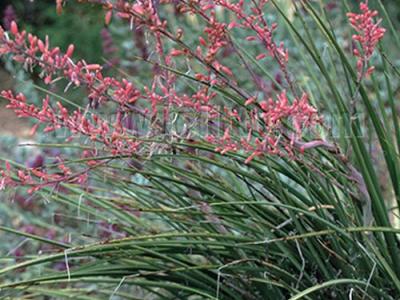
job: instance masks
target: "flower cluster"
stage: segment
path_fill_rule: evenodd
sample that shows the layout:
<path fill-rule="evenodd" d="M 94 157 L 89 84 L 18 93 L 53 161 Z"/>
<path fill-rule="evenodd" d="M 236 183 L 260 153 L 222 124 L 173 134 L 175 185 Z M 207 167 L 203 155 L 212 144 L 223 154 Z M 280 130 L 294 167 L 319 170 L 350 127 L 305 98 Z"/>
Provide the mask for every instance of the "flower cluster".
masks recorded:
<path fill-rule="evenodd" d="M 10 54 L 16 62 L 23 63 L 28 70 L 38 69 L 46 85 L 63 79 L 67 81 L 66 90 L 70 87 L 85 87 L 90 103 L 86 110 L 78 109 L 71 111 L 59 102 L 53 104 L 48 95 L 40 107 L 28 103 L 25 96 L 4 90 L 1 95 L 11 103 L 7 105 L 21 117 L 32 117 L 44 126 L 44 133 L 66 128 L 72 137 L 81 136 L 94 143 L 93 150 L 82 154 L 87 160 L 87 167 L 79 171 L 72 170 L 61 162 L 55 172 L 47 172 L 41 167 L 32 167 L 24 171 L 17 171 L 17 178 L 13 177 L 9 165 L 1 173 L 1 187 L 7 186 L 30 185 L 32 192 L 45 186 L 56 185 L 61 182 L 84 184 L 87 179 L 87 172 L 99 164 L 89 158 L 96 156 L 99 150 L 115 156 L 131 156 L 138 153 L 144 144 L 132 135 L 135 125 L 134 117 L 138 113 L 149 121 L 149 131 L 166 135 L 161 125 L 169 121 L 170 108 L 173 107 L 183 120 L 182 130 L 174 131 L 173 138 L 185 139 L 190 137 L 186 121 L 193 119 L 193 114 L 202 114 L 205 120 L 218 120 L 225 129 L 222 137 L 213 133 L 204 137 L 222 154 L 231 151 L 242 151 L 248 156 L 246 162 L 250 162 L 254 157 L 272 154 L 278 155 L 293 154 L 304 130 L 311 128 L 321 122 L 316 109 L 309 104 L 307 94 L 298 97 L 287 70 L 288 52 L 282 43 L 276 43 L 272 37 L 277 24 L 268 25 L 263 14 L 263 8 L 267 1 L 254 2 L 250 13 L 245 13 L 244 0 L 234 3 L 226 0 L 181 2 L 178 6 L 179 13 L 196 13 L 204 20 L 205 24 L 196 50 L 185 43 L 182 30 L 170 31 L 167 22 L 158 17 L 159 5 L 171 2 L 166 0 L 159 3 L 148 0 L 142 0 L 131 3 L 126 1 L 86 0 L 102 4 L 106 11 L 106 24 L 114 15 L 130 22 L 131 26 L 153 36 L 158 60 L 155 65 L 162 64 L 168 68 L 156 70 L 151 83 L 139 90 L 130 80 L 104 76 L 101 65 L 87 63 L 83 60 L 76 61 L 72 59 L 74 46 L 69 46 L 65 54 L 57 47 L 51 49 L 48 37 L 44 40 L 20 30 L 15 22 L 11 23 L 9 33 L 0 28 L 0 55 Z M 275 99 L 257 101 L 257 97 L 243 90 L 235 80 L 232 70 L 221 60 L 222 50 L 232 45 L 229 31 L 234 28 L 244 28 L 253 32 L 246 40 L 260 42 L 267 53 L 256 57 L 261 60 L 267 54 L 275 58 L 290 90 L 293 100 L 289 101 L 287 91 L 282 91 Z M 170 71 L 181 56 L 190 64 L 195 60 L 204 68 L 196 68 L 193 76 L 200 84 L 192 91 L 176 89 L 176 74 Z M 245 122 L 236 107 L 227 105 L 221 108 L 217 104 L 218 95 L 212 87 L 231 89 L 246 105 L 245 113 L 250 117 Z M 92 111 L 105 103 L 113 103 L 115 118 L 113 122 L 106 121 Z M 229 24 L 218 21 L 216 11 L 218 7 L 230 12 L 237 18 Z M 229 126 L 238 122 L 244 124 L 245 130 L 232 137 Z M 106 50 L 111 48 L 110 36 L 104 32 Z M 164 43 L 164 39 L 174 42 L 180 49 L 173 49 Z M 163 116 L 162 123 L 158 118 L 160 111 Z"/>
<path fill-rule="evenodd" d="M 138 142 L 130 141 L 125 137 L 126 129 L 122 123 L 125 112 L 129 111 L 129 107 L 141 97 L 141 93 L 136 89 L 132 83 L 124 79 L 120 80 L 102 75 L 100 66 L 96 64 L 88 64 L 83 60 L 75 63 L 71 58 L 75 46 L 69 46 L 67 51 L 64 55 L 58 47 L 50 48 L 48 39 L 44 42 L 37 37 L 30 34 L 26 35 L 25 31 L 19 32 L 17 25 L 13 22 L 10 29 L 15 39 L 11 39 L 7 33 L 0 29 L 0 55 L 12 54 L 15 61 L 24 63 L 27 68 L 39 67 L 45 83 L 48 84 L 55 80 L 63 78 L 67 79 L 68 85 L 74 85 L 78 87 L 82 85 L 86 86 L 89 100 L 93 103 L 103 103 L 109 101 L 117 103 L 119 108 L 115 123 L 111 124 L 92 113 L 92 121 L 87 117 L 87 113 L 77 109 L 71 113 L 58 101 L 56 109 L 52 108 L 49 97 L 44 98 L 42 108 L 28 104 L 24 95 L 15 95 L 10 91 L 3 91 L 1 96 L 11 102 L 8 107 L 16 111 L 17 115 L 21 117 L 33 117 L 41 123 L 47 124 L 44 131 L 48 132 L 63 128 L 67 128 L 72 133 L 87 136 L 93 141 L 100 142 L 111 150 L 113 154 L 132 153 Z"/>
<path fill-rule="evenodd" d="M 245 162 L 248 163 L 255 157 L 267 154 L 284 155 L 284 151 L 289 155 L 293 155 L 293 146 L 301 137 L 304 130 L 313 127 L 322 121 L 315 108 L 308 103 L 308 95 L 304 93 L 300 99 L 295 99 L 291 104 L 287 97 L 286 91 L 278 95 L 276 101 L 271 98 L 267 101 L 260 101 L 255 108 L 250 111 L 250 121 L 247 125 L 248 135 L 237 141 L 231 137 L 229 128 L 226 129 L 223 136 L 219 138 L 213 135 L 207 136 L 207 140 L 212 143 L 218 145 L 217 151 L 223 154 L 229 151 L 243 151 L 249 155 Z M 294 132 L 289 138 L 283 136 L 285 131 L 284 128 L 289 126 L 293 128 Z M 255 98 L 252 98 L 245 102 L 248 106 L 255 103 Z"/>
<path fill-rule="evenodd" d="M 101 119 L 97 114 L 92 114 L 91 120 L 86 113 L 76 109 L 73 113 L 69 113 L 67 109 L 63 106 L 61 102 L 57 102 L 56 109 L 51 106 L 49 95 L 43 101 L 42 107 L 38 108 L 32 104 L 27 104 L 26 97 L 22 94 L 15 95 L 10 91 L 2 91 L 1 96 L 6 99 L 11 103 L 6 107 L 13 109 L 19 117 L 31 117 L 42 123 L 47 124 L 43 132 L 50 132 L 62 128 L 67 128 L 72 134 L 89 137 L 91 141 L 97 142 L 103 145 L 115 155 L 124 155 L 134 153 L 140 143 L 132 139 L 128 139 L 127 130 L 122 124 L 122 113 L 117 114 L 116 122 L 110 125 L 110 123 Z"/>
<path fill-rule="evenodd" d="M 87 87 L 89 99 L 97 103 L 102 103 L 109 100 L 116 101 L 126 106 L 136 101 L 140 96 L 140 92 L 130 83 L 125 80 L 119 81 L 113 78 L 103 76 L 101 72 L 101 66 L 97 64 L 87 64 L 83 59 L 75 63 L 71 58 L 74 51 L 74 46 L 70 45 L 64 55 L 58 47 L 52 48 L 50 47 L 48 38 L 44 41 L 32 34 L 28 34 L 24 31 L 20 32 L 16 23 L 12 21 L 10 31 L 14 37 L 12 38 L 0 27 L 0 55 L 12 54 L 14 60 L 18 62 L 23 63 L 26 68 L 31 70 L 37 66 L 40 68 L 40 75 L 44 80 L 45 84 L 50 84 L 63 78 L 67 79 L 69 83 L 66 89 L 71 85 L 78 87 L 84 85 Z M 114 98 L 109 94 L 124 95 L 124 97 Z"/>
<path fill-rule="evenodd" d="M 359 43 L 361 50 L 357 49 L 353 49 L 353 54 L 358 57 L 357 64 L 358 78 L 360 79 L 365 76 L 367 76 L 373 72 L 374 68 L 373 66 L 367 69 L 368 63 L 378 43 L 383 37 L 385 33 L 385 28 L 380 27 L 381 19 L 374 21 L 374 17 L 378 15 L 378 11 L 369 9 L 368 5 L 368 1 L 360 3 L 361 14 L 351 13 L 347 14 L 350 23 L 357 33 L 352 37 L 355 42 Z"/>
<path fill-rule="evenodd" d="M 57 165 L 58 170 L 54 172 L 48 172 L 41 168 L 31 168 L 22 170 L 20 169 L 16 171 L 16 176 L 14 176 L 13 171 L 9 163 L 6 163 L 6 167 L 5 170 L 0 170 L 0 191 L 6 187 L 16 187 L 20 186 L 25 187 L 29 187 L 28 192 L 30 194 L 45 187 L 57 187 L 61 183 L 67 183 L 82 184 L 86 183 L 88 176 L 87 169 L 78 173 L 73 173 L 72 170 L 62 163 Z"/>
<path fill-rule="evenodd" d="M 264 47 L 267 52 L 260 53 L 256 58 L 257 60 L 261 60 L 269 55 L 276 60 L 290 88 L 294 93 L 294 89 L 288 72 L 287 65 L 289 58 L 289 54 L 283 43 L 283 42 L 278 43 L 274 41 L 273 34 L 277 27 L 277 23 L 268 24 L 264 16 L 264 6 L 267 4 L 268 0 L 264 0 L 255 2 L 250 14 L 246 13 L 245 2 L 241 0 L 235 3 L 225 0 L 215 0 L 216 4 L 233 13 L 237 18 L 237 20 L 229 24 L 229 28 L 233 28 L 236 27 L 248 29 L 254 34 L 247 36 L 246 40 L 251 41 L 259 41 Z"/>

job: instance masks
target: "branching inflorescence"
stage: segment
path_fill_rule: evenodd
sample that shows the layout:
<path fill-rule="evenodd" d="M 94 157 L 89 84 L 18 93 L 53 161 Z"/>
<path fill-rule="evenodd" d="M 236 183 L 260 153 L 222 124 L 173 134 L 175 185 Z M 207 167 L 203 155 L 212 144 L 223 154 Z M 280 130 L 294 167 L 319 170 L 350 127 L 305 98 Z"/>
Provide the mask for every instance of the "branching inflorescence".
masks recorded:
<path fill-rule="evenodd" d="M 27 103 L 26 96 L 3 90 L 2 96 L 11 103 L 7 106 L 16 111 L 19 117 L 30 117 L 45 125 L 44 132 L 66 129 L 74 136 L 82 136 L 93 142 L 94 154 L 99 149 L 117 157 L 137 155 L 145 143 L 134 135 L 131 126 L 126 126 L 126 117 L 139 114 L 149 120 L 148 130 L 154 138 L 159 133 L 165 141 L 166 128 L 161 125 L 171 121 L 171 108 L 175 110 L 184 121 L 190 119 L 193 114 L 201 114 L 206 126 L 212 123 L 223 124 L 220 136 L 212 127 L 208 132 L 202 132 L 199 139 L 213 145 L 219 153 L 239 151 L 247 155 L 246 164 L 256 157 L 267 155 L 287 155 L 294 156 L 305 130 L 313 128 L 322 121 L 316 109 L 308 102 L 309 96 L 296 86 L 288 69 L 289 53 L 282 42 L 275 42 L 274 35 L 277 24 L 269 24 L 264 15 L 266 0 L 246 3 L 242 0 L 236 1 L 217 0 L 213 1 L 193 0 L 176 2 L 167 0 L 161 1 L 139 0 L 132 3 L 127 1 L 86 0 L 85 2 L 101 4 L 106 11 L 106 24 L 115 16 L 129 22 L 130 27 L 153 36 L 154 48 L 152 60 L 144 58 L 158 67 L 150 84 L 137 88 L 130 80 L 104 76 L 100 64 L 88 64 L 83 60 L 73 61 L 74 45 L 69 46 L 64 54 L 58 47 L 51 48 L 48 38 L 44 40 L 20 30 L 14 21 L 10 26 L 10 33 L 0 28 L 0 55 L 11 55 L 15 61 L 24 64 L 25 69 L 38 71 L 45 84 L 50 85 L 63 79 L 67 82 L 65 89 L 85 87 L 90 104 L 86 110 L 78 109 L 71 111 L 58 102 L 54 105 L 50 96 L 46 96 L 41 107 Z M 284 88 L 274 97 L 261 97 L 254 92 L 250 93 L 240 86 L 233 70 L 223 60 L 222 51 L 227 48 L 234 49 L 245 68 L 249 68 L 237 51 L 231 35 L 235 29 L 249 32 L 245 40 L 258 42 L 262 50 L 254 59 L 260 60 L 270 57 L 275 60 L 286 82 Z M 359 57 L 358 68 L 359 76 L 370 73 L 372 69 L 364 70 L 377 42 L 382 38 L 385 30 L 372 20 L 377 13 L 368 9 L 367 3 L 361 3 L 362 15 L 349 14 L 350 23 L 359 33 L 353 38 L 361 43 L 362 53 L 356 50 L 354 54 Z M 59 172 L 52 175 L 39 168 L 19 172 L 16 180 L 12 178 L 9 165 L 2 173 L 1 186 L 31 184 L 34 190 L 46 185 L 64 181 L 81 183 L 86 180 L 87 170 L 97 165 L 92 161 L 87 168 L 76 173 L 65 167 Z M 205 24 L 195 49 L 185 42 L 183 29 L 170 29 L 167 22 L 159 17 L 160 6 L 172 4 L 180 14 L 193 14 L 198 16 Z M 179 78 L 173 70 L 183 61 L 183 65 L 197 63 L 199 67 L 189 75 L 198 83 L 194 91 L 177 89 Z M 237 105 L 218 105 L 219 90 L 225 90 L 239 98 L 244 111 L 239 111 Z M 113 104 L 115 118 L 112 122 L 105 120 L 92 110 L 106 104 Z M 171 138 L 183 140 L 193 136 L 184 122 L 183 129 L 172 133 Z M 217 13 L 220 8 L 231 15 L 230 24 L 219 20 Z M 61 13 L 63 1 L 57 1 L 58 12 Z M 141 137 L 148 137 L 149 133 Z"/>
<path fill-rule="evenodd" d="M 372 66 L 368 68 L 368 63 L 377 45 L 384 35 L 386 30 L 382 27 L 380 27 L 381 19 L 374 21 L 374 17 L 378 15 L 378 11 L 369 9 L 367 1 L 360 3 L 361 14 L 351 13 L 347 14 L 350 23 L 357 33 L 352 37 L 354 41 L 360 45 L 360 49 L 354 49 L 353 54 L 358 58 L 357 63 L 358 78 L 359 80 L 369 75 L 374 71 L 374 67 Z"/>

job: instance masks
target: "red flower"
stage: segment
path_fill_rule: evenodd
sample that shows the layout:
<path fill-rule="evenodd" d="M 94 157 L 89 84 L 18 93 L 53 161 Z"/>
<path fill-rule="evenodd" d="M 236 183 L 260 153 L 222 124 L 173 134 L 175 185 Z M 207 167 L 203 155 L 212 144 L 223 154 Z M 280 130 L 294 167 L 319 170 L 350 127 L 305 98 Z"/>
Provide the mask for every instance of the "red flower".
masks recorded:
<path fill-rule="evenodd" d="M 358 49 L 354 49 L 353 54 L 358 57 L 357 64 L 358 78 L 359 80 L 373 72 L 374 67 L 367 68 L 368 62 L 373 54 L 377 44 L 383 37 L 385 32 L 385 28 L 379 26 L 382 20 L 380 19 L 374 22 L 374 18 L 379 14 L 376 10 L 370 10 L 368 6 L 368 1 L 360 3 L 361 14 L 351 13 L 347 14 L 349 21 L 352 27 L 356 30 L 357 34 L 352 37 L 353 41 L 359 44 L 361 49 L 361 53 Z"/>

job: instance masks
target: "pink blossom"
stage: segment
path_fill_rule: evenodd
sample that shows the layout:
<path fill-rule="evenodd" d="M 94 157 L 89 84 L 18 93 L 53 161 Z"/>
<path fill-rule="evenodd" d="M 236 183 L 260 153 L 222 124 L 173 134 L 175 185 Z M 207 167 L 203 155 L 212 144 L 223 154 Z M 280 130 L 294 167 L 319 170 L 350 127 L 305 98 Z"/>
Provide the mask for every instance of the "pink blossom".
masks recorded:
<path fill-rule="evenodd" d="M 10 54 L 15 61 L 23 63 L 28 69 L 37 69 L 45 83 L 50 84 L 63 78 L 66 82 L 66 90 L 71 87 L 85 87 L 92 108 L 112 101 L 114 109 L 115 121 L 105 121 L 100 115 L 89 110 L 69 109 L 59 102 L 55 102 L 48 96 L 43 99 L 42 105 L 29 104 L 25 96 L 8 91 L 2 91 L 2 97 L 9 101 L 8 108 L 13 109 L 19 117 L 28 117 L 36 119 L 42 130 L 48 132 L 64 129 L 71 133 L 67 140 L 77 137 L 84 137 L 93 145 L 93 149 L 83 151 L 80 156 L 87 161 L 84 168 L 74 168 L 61 159 L 53 172 L 37 167 L 11 170 L 10 165 L 0 172 L 0 188 L 7 186 L 30 186 L 30 193 L 47 186 L 55 186 L 62 182 L 85 185 L 90 171 L 101 163 L 94 159 L 100 151 L 118 157 L 140 153 L 145 144 L 131 134 L 134 130 L 132 124 L 127 124 L 126 117 L 133 116 L 133 112 L 140 112 L 150 121 L 149 132 L 165 133 L 159 124 L 168 122 L 171 106 L 175 111 L 189 112 L 181 115 L 185 127 L 192 115 L 204 116 L 207 121 L 222 124 L 222 137 L 214 132 L 204 137 L 219 153 L 238 152 L 246 154 L 246 163 L 265 155 L 293 155 L 294 149 L 306 130 L 322 122 L 317 110 L 309 104 L 306 92 L 299 97 L 293 88 L 287 68 L 289 54 L 283 43 L 278 43 L 272 38 L 277 24 L 269 24 L 264 20 L 263 7 L 267 1 L 258 1 L 248 14 L 244 8 L 244 1 L 235 2 L 222 0 L 210 1 L 192 1 L 200 7 L 200 12 L 191 5 L 182 4 L 182 12 L 197 13 L 207 22 L 194 51 L 181 40 L 183 31 L 169 32 L 166 23 L 158 17 L 158 8 L 154 1 L 140 0 L 133 4 L 126 1 L 101 1 L 110 16 L 111 11 L 121 18 L 127 20 L 132 27 L 145 28 L 155 39 L 155 72 L 150 84 L 146 85 L 140 90 L 128 79 L 118 79 L 104 75 L 101 65 L 80 60 L 73 61 L 74 46 L 70 45 L 64 54 L 59 47 L 51 47 L 48 37 L 44 40 L 20 30 L 15 22 L 11 23 L 10 34 L 0 28 L 0 55 Z M 291 91 L 291 98 L 284 90 L 273 98 L 268 95 L 260 100 L 252 93 L 245 93 L 234 80 L 235 74 L 223 60 L 222 50 L 230 46 L 229 31 L 244 28 L 252 32 L 248 40 L 258 40 L 264 48 L 258 59 L 269 56 L 275 59 Z M 201 83 L 192 91 L 179 92 L 176 88 L 176 75 L 160 65 L 173 68 L 180 58 L 190 63 L 194 59 L 204 67 L 195 69 L 194 77 Z M 212 87 L 222 89 L 228 87 L 240 96 L 247 109 L 244 113 L 229 105 L 220 108 L 219 96 Z M 217 6 L 233 12 L 238 19 L 228 24 L 218 21 L 214 13 Z M 175 135 L 181 140 L 189 139 L 191 134 L 185 129 Z M 163 38 L 175 41 L 174 48 L 164 49 Z M 240 131 L 236 129 L 235 124 L 243 125 Z M 13 177 L 11 173 L 17 173 L 17 178 Z"/>
<path fill-rule="evenodd" d="M 373 72 L 374 66 L 367 69 L 368 63 L 376 47 L 376 46 L 383 37 L 385 33 L 385 28 L 379 26 L 382 20 L 380 19 L 374 22 L 374 18 L 379 14 L 376 10 L 370 10 L 368 6 L 368 1 L 360 3 L 361 14 L 351 13 L 347 14 L 350 23 L 357 33 L 352 37 L 353 41 L 359 44 L 361 49 L 361 53 L 358 49 L 354 49 L 353 54 L 358 58 L 357 63 L 358 78 L 359 80 L 363 77 L 367 76 Z"/>
<path fill-rule="evenodd" d="M 83 60 L 75 62 L 71 59 L 74 51 L 74 46 L 70 45 L 64 55 L 58 47 L 51 48 L 47 37 L 44 41 L 33 35 L 29 34 L 27 35 L 25 31 L 20 32 L 16 23 L 12 22 L 10 31 L 13 35 L 13 39 L 9 38 L 4 34 L 4 30 L 0 27 L 0 55 L 11 54 L 14 60 L 24 63 L 27 68 L 32 69 L 35 67 L 40 67 L 40 74 L 46 84 L 50 84 L 54 81 L 64 77 L 69 81 L 66 90 L 71 85 L 80 86 L 85 85 L 88 90 L 88 96 L 89 100 L 103 103 L 109 100 L 117 102 L 123 106 L 128 106 L 141 97 L 140 92 L 130 83 L 128 84 L 126 80 L 119 81 L 113 78 L 106 77 L 101 73 L 102 69 L 100 65 L 96 64 L 88 64 Z M 125 95 L 117 99 L 109 94 Z"/>
<path fill-rule="evenodd" d="M 217 145 L 216 151 L 222 153 L 242 151 L 249 155 L 244 163 L 249 163 L 253 158 L 269 154 L 283 154 L 283 149 L 290 155 L 292 155 L 294 142 L 298 143 L 305 129 L 312 128 L 322 121 L 316 109 L 308 103 L 308 95 L 304 93 L 300 99 L 294 99 L 290 104 L 285 90 L 281 94 L 277 95 L 277 100 L 270 99 L 259 102 L 257 107 L 252 111 L 253 114 L 251 118 L 255 121 L 248 125 L 248 133 L 247 138 L 243 138 L 236 140 L 231 136 L 229 128 L 225 130 L 224 135 L 220 138 L 214 135 L 208 135 L 206 139 L 209 143 Z M 279 137 L 286 124 L 294 128 L 294 132 L 290 139 Z M 258 132 L 258 138 L 253 138 L 253 132 Z M 260 129 L 258 120 L 262 120 L 262 125 Z M 250 99 L 250 103 L 254 103 L 255 99 Z"/>

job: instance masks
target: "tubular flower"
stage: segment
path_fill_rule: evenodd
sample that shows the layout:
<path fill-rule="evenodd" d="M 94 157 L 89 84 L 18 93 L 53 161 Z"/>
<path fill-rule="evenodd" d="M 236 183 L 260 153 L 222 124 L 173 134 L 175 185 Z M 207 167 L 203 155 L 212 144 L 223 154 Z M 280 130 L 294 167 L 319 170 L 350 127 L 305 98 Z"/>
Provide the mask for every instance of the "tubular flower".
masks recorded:
<path fill-rule="evenodd" d="M 83 60 L 75 62 L 71 59 L 74 51 L 74 46 L 70 45 L 64 55 L 58 47 L 51 48 L 48 37 L 43 41 L 33 34 L 28 34 L 24 31 L 20 32 L 16 23 L 12 21 L 10 30 L 12 37 L 0 27 L 0 56 L 8 54 L 12 55 L 14 60 L 24 64 L 26 68 L 31 70 L 35 67 L 39 67 L 40 75 L 44 80 L 45 84 L 50 84 L 62 78 L 68 79 L 68 84 L 66 90 L 72 85 L 77 87 L 82 86 L 86 86 L 88 91 L 88 97 L 91 102 L 102 103 L 110 100 L 127 107 L 140 98 L 140 93 L 131 83 L 126 80 L 119 81 L 113 78 L 106 77 L 101 73 L 102 67 L 97 64 L 88 64 Z M 111 95 L 124 95 L 117 99 Z"/>
<path fill-rule="evenodd" d="M 222 126 L 222 137 L 215 133 L 216 127 L 206 128 L 212 132 L 206 136 L 202 130 L 198 139 L 205 139 L 222 154 L 229 152 L 245 152 L 247 164 L 254 158 L 270 154 L 292 156 L 305 131 L 321 122 L 317 110 L 309 104 L 307 94 L 297 95 L 287 69 L 288 51 L 283 44 L 274 41 L 273 35 L 277 25 L 267 23 L 262 10 L 267 1 L 263 0 L 252 3 L 254 7 L 248 14 L 244 8 L 244 1 L 204 0 L 183 1 L 179 4 L 181 12 L 200 14 L 206 23 L 195 50 L 185 43 L 182 31 L 170 32 L 166 23 L 158 17 L 159 6 L 169 1 L 138 0 L 132 3 L 127 1 L 87 0 L 89 2 L 102 4 L 108 16 L 113 15 L 128 21 L 132 27 L 149 34 L 154 38 L 156 58 L 145 51 L 143 55 L 155 65 L 152 81 L 139 90 L 130 80 L 104 76 L 101 65 L 87 63 L 83 60 L 73 61 L 74 46 L 70 45 L 64 54 L 58 47 L 51 48 L 48 38 L 44 40 L 20 30 L 15 22 L 11 23 L 9 33 L 0 28 L 0 55 L 11 55 L 15 61 L 22 63 L 29 70 L 37 69 L 46 85 L 62 79 L 67 81 L 65 90 L 71 87 L 85 87 L 91 105 L 84 111 L 80 109 L 72 110 L 65 107 L 60 103 L 52 103 L 48 95 L 41 105 L 29 104 L 25 96 L 8 91 L 2 92 L 1 96 L 9 101 L 8 107 L 14 110 L 18 116 L 35 118 L 46 133 L 65 128 L 72 138 L 80 136 L 90 141 L 94 152 L 83 153 L 83 157 L 88 160 L 86 170 L 76 172 L 61 165 L 55 174 L 48 173 L 42 168 L 31 168 L 26 171 L 18 171 L 18 179 L 12 176 L 9 167 L 0 172 L 0 188 L 6 186 L 31 185 L 33 191 L 44 186 L 56 184 L 60 182 L 85 183 L 88 170 L 98 165 L 92 156 L 97 156 L 97 150 L 116 157 L 147 153 L 151 155 L 153 147 L 144 147 L 146 143 L 133 136 L 133 132 L 140 134 L 141 140 L 159 134 L 164 138 L 170 133 L 171 139 L 188 140 L 195 136 L 191 130 L 199 119 L 205 125 Z M 267 100 L 259 102 L 257 97 L 243 90 L 235 80 L 234 72 L 221 61 L 222 52 L 231 46 L 230 31 L 234 28 L 244 28 L 252 33 L 247 39 L 259 41 L 264 51 L 256 57 L 260 60 L 268 56 L 274 58 L 279 66 L 282 77 L 275 80 L 281 85 L 284 78 L 293 98 L 289 100 L 286 91 L 279 93 L 275 99 L 268 98 L 270 94 L 264 96 Z M 193 76 L 200 84 L 190 92 L 186 88 L 179 93 L 176 82 L 177 75 L 170 71 L 182 56 L 189 67 L 197 61 L 203 68 L 190 68 Z M 229 88 L 241 98 L 247 107 L 246 112 L 238 111 L 238 106 L 220 105 L 217 89 Z M 113 102 L 115 121 L 106 121 L 91 110 L 106 102 Z M 216 8 L 232 12 L 237 18 L 229 24 L 217 21 Z M 148 134 L 135 129 L 136 113 L 146 117 Z M 177 48 L 172 49 L 163 44 L 163 39 L 172 40 Z M 165 125 L 170 121 L 178 126 L 169 132 Z M 105 50 L 113 53 L 112 45 L 106 39 Z M 164 120 L 157 119 L 162 113 Z M 234 124 L 241 124 L 233 128 Z"/>
<path fill-rule="evenodd" d="M 247 138 L 244 137 L 239 140 L 233 138 L 228 127 L 221 138 L 214 135 L 209 135 L 206 137 L 207 141 L 217 146 L 216 150 L 221 153 L 242 151 L 249 155 L 245 162 L 248 163 L 255 157 L 269 154 L 280 155 L 284 155 L 284 152 L 293 155 L 294 145 L 302 136 L 305 130 L 310 129 L 321 122 L 321 118 L 315 108 L 308 103 L 308 95 L 304 93 L 300 99 L 294 99 L 291 104 L 287 97 L 286 90 L 277 96 L 277 100 L 270 99 L 260 102 L 251 112 L 250 121 L 247 127 Z M 294 132 L 289 139 L 283 136 L 285 126 L 293 127 Z M 255 99 L 250 99 L 246 102 L 250 104 L 254 103 Z"/>
<path fill-rule="evenodd" d="M 373 72 L 374 68 L 373 66 L 367 69 L 368 62 L 373 54 L 377 44 L 383 37 L 385 33 L 385 28 L 379 26 L 382 20 L 380 19 L 374 22 L 374 18 L 379 14 L 376 10 L 370 10 L 368 6 L 368 1 L 360 3 L 361 14 L 351 13 L 347 14 L 350 23 L 357 33 L 352 37 L 353 41 L 360 45 L 361 51 L 354 49 L 353 52 L 354 56 L 358 57 L 357 64 L 358 79 L 367 76 Z"/>
<path fill-rule="evenodd" d="M 122 124 L 122 114 L 117 114 L 117 118 L 115 122 L 111 123 L 101 119 L 98 115 L 93 114 L 90 120 L 86 115 L 86 113 L 76 110 L 71 113 L 59 102 L 57 102 L 57 108 L 51 107 L 49 95 L 44 100 L 41 109 L 32 104 L 27 104 L 26 97 L 22 94 L 15 95 L 10 91 L 2 91 L 1 96 L 11 102 L 6 107 L 13 109 L 19 117 L 30 117 L 35 119 L 41 123 L 46 124 L 43 132 L 51 132 L 61 128 L 67 128 L 72 134 L 89 137 L 92 141 L 100 143 L 109 151 L 114 155 L 128 155 L 135 152 L 140 143 L 128 138 L 126 129 Z"/>

